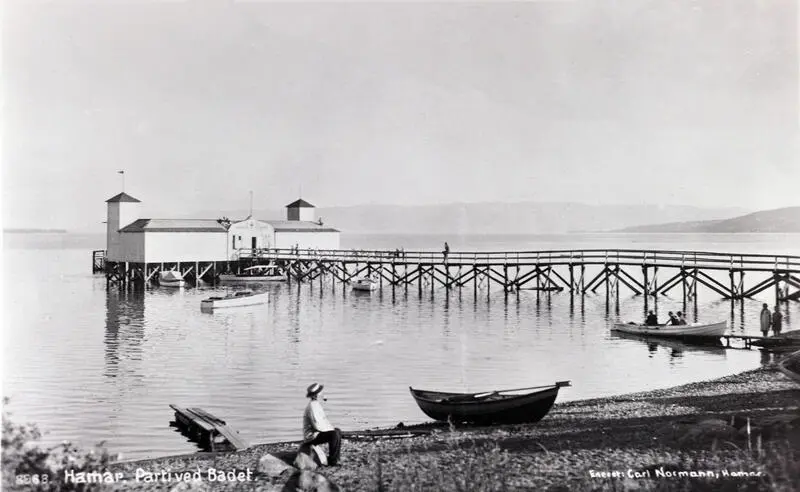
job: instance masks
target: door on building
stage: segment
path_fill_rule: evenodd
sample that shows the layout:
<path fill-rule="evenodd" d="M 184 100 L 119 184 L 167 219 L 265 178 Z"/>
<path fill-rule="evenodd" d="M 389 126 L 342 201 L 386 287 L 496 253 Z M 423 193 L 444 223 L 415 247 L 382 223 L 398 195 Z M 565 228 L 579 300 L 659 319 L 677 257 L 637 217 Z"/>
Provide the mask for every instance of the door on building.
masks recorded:
<path fill-rule="evenodd" d="M 252 237 L 251 240 L 251 249 L 255 250 L 256 248 L 257 250 L 257 239 L 256 237 Z"/>

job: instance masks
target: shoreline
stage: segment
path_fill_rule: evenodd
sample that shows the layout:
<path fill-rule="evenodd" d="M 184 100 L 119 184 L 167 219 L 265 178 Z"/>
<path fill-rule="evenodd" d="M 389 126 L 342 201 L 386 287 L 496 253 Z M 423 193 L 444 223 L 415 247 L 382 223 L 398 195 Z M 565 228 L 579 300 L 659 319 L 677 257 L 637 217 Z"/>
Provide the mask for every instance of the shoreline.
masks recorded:
<path fill-rule="evenodd" d="M 455 428 L 433 423 L 406 426 L 402 430 L 431 429 L 429 434 L 395 438 L 343 438 L 341 465 L 317 471 L 345 490 L 458 489 L 468 485 L 476 490 L 494 490 L 494 484 L 513 490 L 567 486 L 581 488 L 643 486 L 658 487 L 658 469 L 647 468 L 659 465 L 680 469 L 682 463 L 694 463 L 694 468 L 709 467 L 726 474 L 726 462 L 746 460 L 741 454 L 760 435 L 765 450 L 774 443 L 789 442 L 789 451 L 800 451 L 800 442 L 795 440 L 800 429 L 800 386 L 770 366 L 709 380 L 660 389 L 555 404 L 544 420 L 534 424 Z M 132 479 L 137 469 L 146 471 L 247 470 L 254 472 L 252 482 L 201 482 L 181 484 L 199 490 L 270 490 L 271 477 L 256 474 L 260 457 L 271 454 L 290 463 L 299 441 L 258 444 L 239 452 L 187 454 L 113 463 L 110 469 Z M 788 486 L 798 488 L 795 474 L 783 479 L 765 469 L 766 464 L 757 460 L 740 465 L 759 475 L 717 478 L 732 480 L 749 480 L 748 487 L 763 485 L 763 490 L 775 490 L 775 480 L 791 481 Z M 176 483 L 140 483 L 132 480 L 113 488 L 120 490 L 170 490 Z M 748 444 L 744 421 L 750 421 L 751 438 Z M 360 436 L 386 429 L 356 431 Z M 628 477 L 630 471 L 651 476 Z M 614 472 L 612 477 L 594 475 Z"/>

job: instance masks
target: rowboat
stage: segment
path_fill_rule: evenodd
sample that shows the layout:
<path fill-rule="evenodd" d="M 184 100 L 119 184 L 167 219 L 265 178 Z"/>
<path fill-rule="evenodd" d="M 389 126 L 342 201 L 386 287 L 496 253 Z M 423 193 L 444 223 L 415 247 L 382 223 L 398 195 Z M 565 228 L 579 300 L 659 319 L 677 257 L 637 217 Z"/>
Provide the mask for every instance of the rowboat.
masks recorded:
<path fill-rule="evenodd" d="M 201 301 L 201 310 L 211 310 L 221 308 L 237 307 L 264 304 L 268 302 L 268 292 L 257 293 L 250 291 L 239 291 L 224 297 L 210 297 Z"/>
<path fill-rule="evenodd" d="M 174 270 L 168 270 L 159 272 L 159 285 L 165 287 L 183 287 L 186 283 L 182 276 L 181 272 Z"/>
<path fill-rule="evenodd" d="M 352 289 L 359 291 L 375 291 L 378 287 L 378 283 L 370 278 L 362 278 L 355 280 L 352 284 Z"/>
<path fill-rule="evenodd" d="M 719 337 L 723 335 L 727 329 L 727 321 L 721 321 L 719 322 L 702 324 L 698 323 L 683 325 L 661 325 L 651 326 L 639 324 L 631 322 L 627 323 L 616 323 L 611 331 L 658 337 L 697 338 L 706 338 Z"/>
<path fill-rule="evenodd" d="M 420 408 L 427 416 L 440 421 L 451 421 L 457 423 L 472 423 L 486 425 L 493 423 L 504 424 L 537 422 L 547 414 L 553 405 L 561 387 L 570 386 L 570 381 L 559 381 L 552 385 L 468 394 L 419 390 L 409 387 L 410 392 Z"/>
<path fill-rule="evenodd" d="M 798 350 L 780 360 L 777 364 L 778 370 L 795 382 L 800 383 L 800 350 Z"/>
<path fill-rule="evenodd" d="M 239 274 L 223 274 L 219 275 L 220 282 L 228 283 L 245 282 L 262 282 L 283 281 L 287 281 L 287 276 L 279 272 L 276 266 L 272 265 L 258 265 L 246 268 Z"/>

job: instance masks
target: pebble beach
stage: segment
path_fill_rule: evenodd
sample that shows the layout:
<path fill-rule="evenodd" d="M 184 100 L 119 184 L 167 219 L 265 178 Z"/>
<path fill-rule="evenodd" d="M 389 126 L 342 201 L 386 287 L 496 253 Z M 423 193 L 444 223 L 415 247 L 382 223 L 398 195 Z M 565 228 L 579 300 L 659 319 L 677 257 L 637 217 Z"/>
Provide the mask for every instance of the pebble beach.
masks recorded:
<path fill-rule="evenodd" d="M 543 420 L 535 424 L 461 428 L 432 423 L 402 428 L 406 435 L 378 437 L 367 430 L 353 433 L 343 441 L 341 465 L 321 468 L 303 482 L 289 480 L 292 470 L 277 475 L 264 468 L 265 455 L 291 464 L 298 442 L 259 444 L 244 451 L 225 453 L 201 453 L 113 464 L 111 470 L 125 476 L 127 480 L 108 487 L 117 490 L 454 490 L 799 490 L 800 482 L 800 386 L 770 366 L 713 380 L 646 392 L 557 404 Z M 197 473 L 202 479 L 185 482 L 169 480 L 135 480 L 136 474 L 164 471 Z"/>

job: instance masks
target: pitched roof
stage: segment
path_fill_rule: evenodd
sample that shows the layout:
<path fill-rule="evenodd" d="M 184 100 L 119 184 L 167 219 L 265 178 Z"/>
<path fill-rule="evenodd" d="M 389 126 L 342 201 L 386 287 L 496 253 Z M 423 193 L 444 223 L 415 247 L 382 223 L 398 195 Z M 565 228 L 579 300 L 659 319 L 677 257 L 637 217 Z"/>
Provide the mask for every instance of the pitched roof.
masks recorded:
<path fill-rule="evenodd" d="M 219 232 L 223 233 L 228 232 L 226 228 L 214 219 L 139 219 L 122 228 L 119 232 Z"/>
<path fill-rule="evenodd" d="M 109 199 L 105 201 L 108 203 L 119 202 L 123 202 L 140 203 L 140 200 L 137 199 L 123 192 L 122 192 Z"/>
<path fill-rule="evenodd" d="M 286 208 L 315 208 L 315 206 L 306 201 L 301 198 L 287 205 Z"/>
<path fill-rule="evenodd" d="M 265 222 L 271 225 L 276 232 L 341 232 L 334 228 L 319 225 L 318 222 L 286 220 L 266 220 Z"/>

